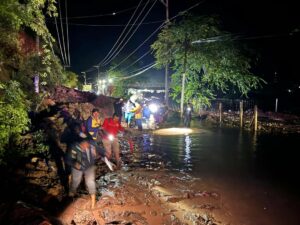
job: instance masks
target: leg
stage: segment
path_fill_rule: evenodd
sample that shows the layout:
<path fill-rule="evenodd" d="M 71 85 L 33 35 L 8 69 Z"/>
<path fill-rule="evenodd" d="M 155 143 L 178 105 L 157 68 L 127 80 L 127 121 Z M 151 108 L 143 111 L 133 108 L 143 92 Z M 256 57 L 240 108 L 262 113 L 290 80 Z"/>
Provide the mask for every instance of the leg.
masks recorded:
<path fill-rule="evenodd" d="M 70 191 L 69 195 L 71 196 L 75 194 L 78 186 L 79 186 L 80 183 L 82 178 L 83 172 L 79 170 L 72 168 L 72 178 Z"/>
<path fill-rule="evenodd" d="M 111 141 L 103 139 L 103 141 L 102 139 L 103 145 L 105 149 L 105 154 L 107 158 L 107 159 L 111 159 L 112 155 L 112 146 Z"/>
<path fill-rule="evenodd" d="M 95 174 L 95 167 L 93 166 L 84 171 L 85 179 L 85 183 L 90 195 L 91 195 L 91 208 L 93 209 L 95 207 L 96 199 L 96 191 Z"/>
<path fill-rule="evenodd" d="M 142 123 L 141 119 L 136 119 L 137 124 L 139 132 L 140 131 L 142 131 Z"/>
<path fill-rule="evenodd" d="M 120 152 L 119 143 L 117 138 L 116 137 L 112 143 L 112 150 L 114 154 L 117 164 L 118 168 L 120 164 Z"/>

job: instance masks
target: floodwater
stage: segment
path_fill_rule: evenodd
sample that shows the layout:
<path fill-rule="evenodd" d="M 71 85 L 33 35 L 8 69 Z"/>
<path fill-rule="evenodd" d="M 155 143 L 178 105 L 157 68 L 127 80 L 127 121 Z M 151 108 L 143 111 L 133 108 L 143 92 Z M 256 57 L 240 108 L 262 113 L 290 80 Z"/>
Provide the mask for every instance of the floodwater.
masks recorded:
<path fill-rule="evenodd" d="M 195 132 L 190 132 L 181 134 L 175 133 L 172 135 L 163 132 L 149 136 L 145 135 L 143 139 L 148 139 L 152 150 L 161 154 L 166 161 L 168 161 L 172 169 L 200 178 L 210 187 L 222 193 L 225 204 L 228 209 L 229 214 L 237 217 L 235 224 L 300 224 L 299 209 L 300 211 L 300 185 L 298 184 L 300 167 L 299 138 L 300 134 L 262 134 L 236 129 L 206 127 L 200 124 L 191 129 Z"/>

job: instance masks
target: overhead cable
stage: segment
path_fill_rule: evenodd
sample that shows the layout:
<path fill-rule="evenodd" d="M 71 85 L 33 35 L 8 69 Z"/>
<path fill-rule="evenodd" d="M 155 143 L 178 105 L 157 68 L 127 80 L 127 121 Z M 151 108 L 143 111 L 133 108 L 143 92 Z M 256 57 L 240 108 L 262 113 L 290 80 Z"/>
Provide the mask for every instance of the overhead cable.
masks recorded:
<path fill-rule="evenodd" d="M 111 67 L 110 71 L 113 70 L 119 66 L 125 61 L 133 54 L 142 46 L 158 31 L 162 28 L 168 24 L 168 22 L 166 21 L 162 23 L 157 29 L 152 32 L 152 34 L 145 39 L 143 43 L 142 43 L 131 53 L 118 64 L 112 68 Z M 179 13 L 175 16 L 169 19 L 169 21 L 173 20 L 178 17 L 192 9 L 196 7 L 205 1 L 206 0 L 199 2 L 187 9 Z"/>
<path fill-rule="evenodd" d="M 125 24 L 89 24 L 73 23 L 68 23 L 68 25 L 77 26 L 98 27 L 123 27 L 127 25 Z M 153 24 L 160 23 L 166 20 L 156 20 L 158 21 L 153 21 L 142 23 L 140 24 L 143 25 L 148 25 Z M 138 26 L 138 24 L 130 24 L 127 26 Z"/>
<path fill-rule="evenodd" d="M 139 24 L 132 33 L 131 35 L 126 41 L 123 45 L 118 51 L 109 61 L 104 64 L 105 65 L 106 65 L 114 59 L 126 45 L 130 40 L 140 26 L 141 24 L 145 19 L 150 12 L 156 2 L 157 1 L 155 1 L 147 12 L 142 19 Z M 125 36 L 123 40 L 127 37 Z M 121 42 L 119 45 L 120 47 Z"/>
<path fill-rule="evenodd" d="M 156 63 L 152 63 L 150 66 L 143 70 L 139 72 L 129 76 L 118 78 L 118 80 L 124 80 L 132 78 L 140 75 L 150 69 L 156 65 L 158 64 Z"/>
<path fill-rule="evenodd" d="M 64 36 L 64 32 L 62 20 L 62 15 L 61 10 L 60 1 L 58 1 L 59 7 L 60 22 L 62 35 L 62 43 L 64 56 L 66 60 L 66 64 L 65 65 L 69 64 L 68 63 L 66 54 L 66 50 Z"/>
<path fill-rule="evenodd" d="M 102 65 L 106 65 L 108 61 L 109 60 L 110 60 L 113 55 L 118 49 L 130 32 L 132 30 L 133 26 L 132 25 L 126 33 L 124 37 L 122 37 L 122 39 L 118 45 L 111 54 L 102 64 Z M 133 24 L 135 24 L 145 9 L 148 4 L 150 0 L 147 1 L 147 2 L 142 9 L 134 21 Z"/>
<path fill-rule="evenodd" d="M 66 16 L 65 14 L 66 20 L 66 28 L 67 40 L 67 44 L 68 60 L 68 66 L 71 66 L 70 57 L 70 53 L 69 42 L 69 38 L 68 23 L 68 19 L 67 14 L 68 16 L 67 11 L 67 0 L 65 0 L 65 10 Z"/>
<path fill-rule="evenodd" d="M 159 30 L 163 27 L 169 23 L 165 21 L 149 36 L 148 36 L 146 40 L 141 44 L 129 55 L 118 64 L 109 70 L 110 71 L 114 70 L 116 68 L 122 64 L 125 61 L 133 54 L 142 46 Z M 197 3 L 185 10 L 180 12 L 176 15 L 173 17 L 169 19 L 169 21 L 173 20 L 178 17 L 183 15 L 185 13 L 198 6 L 206 1 L 207 0 L 204 0 Z M 93 68 L 89 68 L 88 71 L 92 71 L 96 69 Z"/>
<path fill-rule="evenodd" d="M 73 17 L 69 17 L 69 19 L 80 19 L 89 18 L 100 17 L 111 16 L 115 16 L 122 13 L 129 11 L 135 8 L 137 8 L 137 6 L 133 6 L 135 7 L 132 7 L 122 10 L 110 13 L 102 14 L 93 15 L 87 16 L 81 16 Z"/>
<path fill-rule="evenodd" d="M 121 70 L 123 71 L 127 70 L 127 69 L 135 64 L 139 61 L 144 57 L 149 54 L 151 50 L 149 50 L 140 57 L 128 66 L 125 68 Z"/>
<path fill-rule="evenodd" d="M 142 0 L 141 0 L 139 4 L 132 15 L 125 27 L 115 43 L 109 52 L 105 57 L 98 65 L 102 64 L 109 56 L 111 52 L 117 44 L 121 38 L 123 34 L 127 28 L 128 24 L 130 24 L 130 23 L 137 11 L 137 10 L 142 2 Z"/>
<path fill-rule="evenodd" d="M 57 33 L 57 37 L 60 51 L 62 60 L 64 65 L 66 65 L 66 60 L 65 60 L 61 44 L 60 35 L 57 23 L 57 21 L 56 17 L 54 17 L 55 21 L 55 24 Z"/>

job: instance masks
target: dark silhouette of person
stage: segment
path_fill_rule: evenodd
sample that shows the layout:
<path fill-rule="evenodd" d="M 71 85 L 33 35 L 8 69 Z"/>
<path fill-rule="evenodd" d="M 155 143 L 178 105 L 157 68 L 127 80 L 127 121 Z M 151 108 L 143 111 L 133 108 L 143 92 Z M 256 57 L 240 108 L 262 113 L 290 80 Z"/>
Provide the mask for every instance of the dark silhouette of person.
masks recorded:
<path fill-rule="evenodd" d="M 119 118 L 119 123 L 121 123 L 122 119 L 122 113 L 123 115 L 122 110 L 122 108 L 124 104 L 123 99 L 124 98 L 119 98 L 121 99 L 117 99 L 114 103 L 113 106 L 114 104 L 114 112 Z"/>
<path fill-rule="evenodd" d="M 190 127 L 190 126 L 192 115 L 193 108 L 191 103 L 188 103 L 185 108 L 184 110 L 183 117 L 184 126 L 186 127 Z"/>

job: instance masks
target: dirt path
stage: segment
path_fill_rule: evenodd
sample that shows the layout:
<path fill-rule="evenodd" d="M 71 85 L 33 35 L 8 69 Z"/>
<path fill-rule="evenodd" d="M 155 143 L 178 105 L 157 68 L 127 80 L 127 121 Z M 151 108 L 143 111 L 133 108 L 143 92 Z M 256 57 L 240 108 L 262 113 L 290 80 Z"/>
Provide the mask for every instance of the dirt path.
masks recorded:
<path fill-rule="evenodd" d="M 210 192 L 204 189 L 198 190 L 200 180 L 195 179 L 187 175 L 179 174 L 175 175 L 163 172 L 139 170 L 132 172 L 119 171 L 105 175 L 98 183 L 103 185 L 98 189 L 103 190 L 94 210 L 89 210 L 89 198 L 85 197 L 76 198 L 58 218 L 65 224 L 72 224 L 72 220 L 76 224 L 91 224 L 95 221 L 99 224 L 220 224 L 215 217 L 214 211 L 221 211 L 221 199 L 219 194 L 215 192 Z"/>

